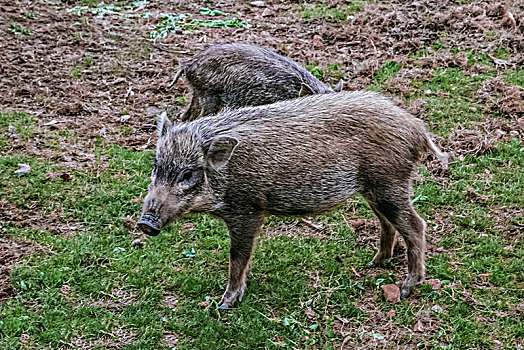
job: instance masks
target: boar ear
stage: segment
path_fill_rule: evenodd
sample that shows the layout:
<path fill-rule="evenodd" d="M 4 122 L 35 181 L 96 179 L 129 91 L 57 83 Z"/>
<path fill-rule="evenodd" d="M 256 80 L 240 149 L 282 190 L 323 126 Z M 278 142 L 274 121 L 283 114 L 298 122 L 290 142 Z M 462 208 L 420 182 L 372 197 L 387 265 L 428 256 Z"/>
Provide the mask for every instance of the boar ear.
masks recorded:
<path fill-rule="evenodd" d="M 315 93 L 310 86 L 304 83 L 302 83 L 301 86 L 299 93 L 299 97 L 310 95 L 316 94 Z"/>
<path fill-rule="evenodd" d="M 172 125 L 167 116 L 167 114 L 164 110 L 158 117 L 157 132 L 158 130 L 158 138 L 159 138 L 166 134 L 167 131 Z"/>
<path fill-rule="evenodd" d="M 217 137 L 210 142 L 209 148 L 206 155 L 206 161 L 213 169 L 218 170 L 222 168 L 226 164 L 230 158 L 239 142 L 236 138 L 228 137 Z"/>
<path fill-rule="evenodd" d="M 343 90 L 344 84 L 344 82 L 341 78 L 339 81 L 333 89 L 334 92 L 339 92 Z"/>

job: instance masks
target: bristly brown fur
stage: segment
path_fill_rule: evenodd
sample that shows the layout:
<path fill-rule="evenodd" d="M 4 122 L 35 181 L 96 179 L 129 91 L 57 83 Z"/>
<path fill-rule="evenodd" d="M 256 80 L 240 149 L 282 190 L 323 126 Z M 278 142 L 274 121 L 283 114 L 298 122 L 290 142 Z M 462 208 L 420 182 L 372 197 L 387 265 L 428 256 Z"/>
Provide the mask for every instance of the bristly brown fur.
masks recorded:
<path fill-rule="evenodd" d="M 320 94 L 334 92 L 331 88 L 323 84 L 305 69 L 290 59 L 279 55 L 269 49 L 255 45 L 243 44 L 215 44 L 200 52 L 185 62 L 175 75 L 171 86 L 184 74 L 193 91 L 192 99 L 189 107 L 182 117 L 182 121 L 193 120 L 199 117 L 216 114 L 224 107 L 237 108 L 248 106 L 255 106 L 268 104 L 283 100 L 293 99 L 306 94 Z M 338 83 L 336 89 L 342 89 L 342 81 Z"/>
<path fill-rule="evenodd" d="M 373 264 L 381 264 L 391 257 L 395 243 L 396 231 L 406 240 L 408 260 L 408 275 L 402 287 L 402 295 L 407 296 L 413 287 L 424 280 L 425 223 L 416 213 L 411 202 L 413 177 L 417 164 L 425 153 L 432 152 L 446 163 L 447 155 L 439 150 L 430 139 L 423 122 L 397 106 L 388 98 L 373 92 L 342 92 L 305 97 L 263 106 L 224 111 L 215 116 L 201 118 L 189 123 L 171 124 L 164 119 L 157 149 L 157 168 L 153 173 L 150 191 L 144 202 L 143 213 L 160 218 L 164 225 L 174 218 L 189 212 L 208 212 L 224 219 L 228 226 L 231 238 L 230 282 L 221 303 L 225 308 L 242 299 L 254 238 L 261 226 L 263 217 L 269 214 L 296 215 L 319 213 L 337 206 L 354 193 L 362 193 L 378 217 L 382 226 L 380 249 L 373 260 Z M 189 191 L 176 182 L 176 174 L 188 168 L 193 170 L 199 180 Z M 175 169 L 171 178 L 158 172 L 167 169 Z M 152 211 L 151 202 L 163 204 Z"/>

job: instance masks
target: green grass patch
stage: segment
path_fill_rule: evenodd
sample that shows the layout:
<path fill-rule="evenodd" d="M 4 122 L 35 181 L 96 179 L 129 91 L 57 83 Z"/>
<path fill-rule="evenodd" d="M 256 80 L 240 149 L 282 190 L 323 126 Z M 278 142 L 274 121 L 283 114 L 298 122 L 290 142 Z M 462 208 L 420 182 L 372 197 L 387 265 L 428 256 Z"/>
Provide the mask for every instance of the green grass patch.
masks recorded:
<path fill-rule="evenodd" d="M 521 70 L 508 70 L 504 72 L 503 77 L 504 75 L 504 80 L 507 84 L 518 85 L 522 87 L 524 87 L 524 69 L 519 69 Z"/>
<path fill-rule="evenodd" d="M 347 23 L 347 18 L 351 13 L 358 12 L 366 1 L 364 0 L 352 0 L 345 2 L 347 3 L 339 7 L 329 7 L 322 3 L 317 3 L 313 5 L 301 5 L 301 11 L 300 15 L 304 20 L 309 21 L 316 19 L 320 19 L 324 20 L 328 22 L 337 23 Z"/>
<path fill-rule="evenodd" d="M 307 64 L 306 66 L 305 64 L 305 69 L 311 73 L 314 77 L 321 81 L 325 80 L 324 79 L 324 71 L 321 67 L 314 64 Z"/>
<path fill-rule="evenodd" d="M 458 69 L 454 68 L 450 68 L 443 70 L 439 69 L 435 70 L 435 75 L 432 79 L 421 84 L 414 82 L 414 85 L 419 86 L 420 90 L 410 97 L 415 98 L 422 97 L 427 101 L 426 109 L 431 117 L 431 121 L 439 124 L 439 129 L 434 131 L 441 135 L 446 135 L 459 124 L 465 126 L 470 126 L 470 122 L 475 121 L 482 121 L 485 117 L 482 112 L 481 107 L 476 104 L 476 93 L 483 81 L 495 76 L 497 72 L 488 72 L 472 76 L 468 76 Z"/>
<path fill-rule="evenodd" d="M 32 116 L 27 114 L 23 112 L 18 112 L 14 111 L 12 112 L 0 113 L 0 151 L 4 151 L 8 148 L 10 136 L 19 135 L 22 141 L 28 141 L 33 133 L 34 129 L 35 120 Z"/>
<path fill-rule="evenodd" d="M 27 27 L 25 27 L 16 22 L 12 22 L 10 27 L 9 30 L 10 31 L 16 35 L 29 35 L 31 34 L 31 30 Z"/>
<path fill-rule="evenodd" d="M 382 87 L 388 78 L 392 77 L 400 70 L 402 66 L 398 63 L 393 61 L 387 61 L 382 67 L 382 68 L 375 72 L 373 76 L 373 84 L 368 87 L 369 90 L 380 92 L 382 91 Z"/>
<path fill-rule="evenodd" d="M 163 15 L 160 22 L 156 25 L 155 29 L 148 32 L 151 39 L 155 40 L 166 37 L 169 33 L 179 31 L 183 34 L 187 34 L 200 27 L 204 27 L 221 28 L 225 27 L 236 28 L 248 28 L 252 26 L 246 21 L 240 19 L 240 14 L 236 17 L 218 10 L 212 10 L 209 8 L 201 8 L 200 15 L 218 17 L 222 17 L 224 18 L 206 19 L 203 20 L 194 18 L 191 14 L 184 14 L 168 13 Z"/>

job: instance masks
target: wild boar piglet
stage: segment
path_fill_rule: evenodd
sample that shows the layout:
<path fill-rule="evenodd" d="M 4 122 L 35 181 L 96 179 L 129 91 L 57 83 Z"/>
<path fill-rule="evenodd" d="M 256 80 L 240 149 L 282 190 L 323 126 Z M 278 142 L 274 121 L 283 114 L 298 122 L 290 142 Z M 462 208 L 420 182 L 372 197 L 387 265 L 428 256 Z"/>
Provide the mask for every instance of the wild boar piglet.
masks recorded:
<path fill-rule="evenodd" d="M 217 115 L 172 125 L 164 113 L 159 119 L 156 157 L 148 193 L 145 199 L 139 226 L 148 235 L 157 235 L 163 227 L 176 218 L 191 213 L 210 213 L 224 220 L 229 230 L 231 243 L 230 250 L 229 283 L 220 303 L 221 307 L 229 307 L 242 300 L 246 278 L 250 268 L 253 242 L 262 225 L 264 217 L 270 214 L 283 215 L 306 215 L 324 212 L 342 203 L 355 193 L 361 193 L 380 220 L 380 249 L 371 263 L 381 264 L 392 256 L 398 231 L 407 244 L 408 273 L 402 287 L 402 296 L 408 296 L 413 287 L 424 281 L 425 265 L 425 223 L 415 211 L 411 201 L 413 176 L 417 165 L 425 153 L 432 153 L 447 164 L 447 155 L 439 150 L 430 138 L 423 122 L 399 107 L 386 97 L 374 92 L 341 92 L 310 96 L 263 106 L 242 108 L 237 110 L 227 109 Z"/>
<path fill-rule="evenodd" d="M 311 94 L 321 94 L 341 91 L 344 85 L 342 80 L 332 89 L 321 82 L 300 65 L 288 58 L 282 56 L 267 48 L 248 44 L 217 44 L 208 47 L 186 61 L 175 75 L 172 85 L 176 83 L 180 76 L 184 76 L 191 87 L 193 93 L 190 106 L 182 115 L 182 121 L 193 120 L 200 117 L 218 113 L 223 107 L 238 108 L 246 106 L 258 106 L 295 98 Z"/>

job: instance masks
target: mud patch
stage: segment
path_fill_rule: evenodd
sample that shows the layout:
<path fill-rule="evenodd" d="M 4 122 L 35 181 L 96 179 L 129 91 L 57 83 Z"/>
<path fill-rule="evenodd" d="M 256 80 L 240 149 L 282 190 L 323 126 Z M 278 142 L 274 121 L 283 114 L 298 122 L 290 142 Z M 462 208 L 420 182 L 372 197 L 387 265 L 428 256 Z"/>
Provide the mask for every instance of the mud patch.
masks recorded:
<path fill-rule="evenodd" d="M 21 208 L 4 200 L 0 200 L 0 221 L 7 223 L 20 228 L 28 228 L 34 230 L 46 231 L 63 236 L 71 236 L 82 227 L 81 223 L 72 223 L 64 222 L 60 219 L 64 216 L 55 211 L 48 213 L 44 213 L 36 209 L 29 209 Z"/>
<path fill-rule="evenodd" d="M 14 294 L 14 290 L 10 282 L 10 273 L 13 268 L 20 260 L 25 255 L 32 254 L 39 250 L 43 249 L 40 245 L 27 241 L 11 239 L 11 238 L 4 236 L 0 236 L 0 305 L 5 301 L 11 298 Z"/>
<path fill-rule="evenodd" d="M 172 292 L 168 292 L 164 294 L 163 299 L 162 301 L 165 306 L 171 309 L 175 309 L 178 304 L 178 299 Z"/>
<path fill-rule="evenodd" d="M 524 113 L 524 88 L 517 85 L 507 85 L 501 76 L 497 76 L 497 77 L 484 81 L 476 94 L 479 101 L 485 104 L 485 110 L 488 112 L 499 111 L 506 115 L 515 117 Z"/>
<path fill-rule="evenodd" d="M 90 303 L 91 306 L 98 306 L 103 307 L 109 310 L 121 310 L 128 306 L 133 305 L 136 301 L 136 296 L 132 293 L 122 288 L 113 289 L 110 294 L 106 295 L 99 299 Z"/>
<path fill-rule="evenodd" d="M 90 340 L 82 338 L 75 338 L 70 340 L 68 344 L 63 346 L 58 349 L 62 350 L 90 350 L 99 347 L 110 349 L 120 349 L 125 347 L 134 343 L 137 339 L 135 334 L 129 330 L 122 328 L 113 328 L 110 333 L 103 336 L 95 340 Z"/>
<path fill-rule="evenodd" d="M 454 209 L 451 207 L 443 207 L 436 211 L 433 219 L 427 221 L 426 240 L 426 251 L 427 257 L 431 257 L 443 252 L 444 251 L 442 247 L 439 247 L 441 239 L 445 236 L 451 234 L 455 229 L 455 225 L 452 221 L 450 215 L 452 215 Z"/>
<path fill-rule="evenodd" d="M 396 323 L 394 312 L 380 310 L 376 303 L 377 295 L 375 291 L 367 291 L 367 297 L 356 303 L 354 305 L 367 314 L 368 318 L 360 325 L 356 326 L 350 320 L 339 317 L 335 317 L 333 329 L 334 333 L 344 339 L 341 345 L 340 349 L 372 349 L 381 348 L 388 349 L 395 343 L 395 348 L 402 349 L 410 349 L 414 347 L 421 341 L 436 334 L 440 326 L 440 323 L 436 314 L 428 309 L 420 309 L 415 315 L 415 324 L 411 326 L 406 326 Z"/>
<path fill-rule="evenodd" d="M 357 218 L 355 219 L 349 219 L 345 220 L 347 225 L 358 235 L 356 241 L 356 247 L 371 246 L 377 249 L 379 240 L 380 224 L 378 219 L 369 219 Z"/>
<path fill-rule="evenodd" d="M 489 211 L 488 216 L 493 218 L 494 222 L 494 228 L 506 236 L 512 241 L 516 243 L 520 240 L 522 232 L 524 232 L 524 209 L 519 207 L 513 207 L 502 206 L 498 207 L 494 207 L 490 208 L 490 213 Z"/>
<path fill-rule="evenodd" d="M 175 333 L 171 330 L 168 330 L 164 332 L 162 339 L 163 343 L 167 346 L 171 348 L 175 348 L 178 342 L 178 339 Z"/>
<path fill-rule="evenodd" d="M 476 125 L 480 128 L 485 132 L 489 134 L 497 134 L 505 136 L 524 136 L 524 117 L 513 119 L 509 119 L 495 118 L 489 119 L 483 122 L 473 122 L 472 124 Z"/>
<path fill-rule="evenodd" d="M 499 139 L 503 136 L 500 133 L 484 134 L 479 130 L 465 129 L 454 129 L 448 136 L 446 149 L 451 151 L 454 157 L 459 157 L 468 154 L 472 154 L 478 156 L 490 153 L 497 148 Z"/>

